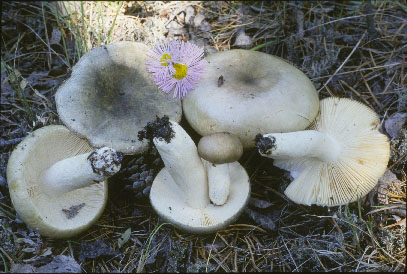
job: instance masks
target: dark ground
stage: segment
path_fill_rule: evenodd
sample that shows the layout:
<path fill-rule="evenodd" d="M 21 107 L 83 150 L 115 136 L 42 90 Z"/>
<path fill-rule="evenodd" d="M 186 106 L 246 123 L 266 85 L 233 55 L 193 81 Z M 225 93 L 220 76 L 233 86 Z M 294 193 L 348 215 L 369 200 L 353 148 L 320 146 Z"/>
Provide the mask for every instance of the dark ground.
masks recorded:
<path fill-rule="evenodd" d="M 31 270 L 43 271 L 56 255 L 67 255 L 54 263 L 61 269 L 74 271 L 80 269 L 85 272 L 118 272 L 293 271 L 405 271 L 406 218 L 405 214 L 406 192 L 406 123 L 401 118 L 391 127 L 393 120 L 407 112 L 406 58 L 407 54 L 407 5 L 405 1 L 339 2 L 311 1 L 302 3 L 285 1 L 271 2 L 124 2 L 116 17 L 115 3 L 107 2 L 100 4 L 87 2 L 85 17 L 70 17 L 59 23 L 46 2 L 20 2 L 2 1 L 0 154 L 0 271 L 21 271 L 22 264 L 28 264 Z M 72 66 L 86 50 L 98 46 L 98 41 L 111 42 L 123 40 L 140 41 L 152 47 L 156 39 L 179 36 L 205 47 L 205 54 L 236 48 L 252 48 L 284 58 L 306 73 L 319 91 L 320 99 L 330 96 L 351 98 L 365 103 L 377 112 L 381 120 L 381 131 L 390 137 L 392 149 L 392 156 L 388 166 L 390 175 L 382 180 L 367 198 L 347 206 L 328 208 L 303 206 L 292 203 L 282 194 L 290 181 L 287 173 L 274 167 L 271 159 L 262 158 L 255 150 L 245 152 L 240 162 L 246 169 L 250 177 L 252 188 L 252 198 L 246 211 L 234 224 L 215 234 L 200 236 L 183 233 L 166 224 L 159 228 L 162 222 L 153 211 L 147 197 L 151 179 L 163 166 L 154 149 L 142 156 L 124 158 L 122 171 L 111 181 L 108 205 L 101 219 L 85 233 L 69 240 L 56 240 L 45 238 L 30 230 L 17 216 L 9 197 L 6 174 L 7 161 L 12 150 L 28 133 L 45 125 L 60 124 L 55 106 L 54 95 L 60 84 L 69 77 Z M 80 28 L 82 20 L 96 20 L 98 7 L 103 12 L 105 28 L 99 37 L 92 29 Z M 182 124 L 196 141 L 199 137 L 183 119 Z M 110 37 L 107 32 L 114 21 L 115 25 Z"/>

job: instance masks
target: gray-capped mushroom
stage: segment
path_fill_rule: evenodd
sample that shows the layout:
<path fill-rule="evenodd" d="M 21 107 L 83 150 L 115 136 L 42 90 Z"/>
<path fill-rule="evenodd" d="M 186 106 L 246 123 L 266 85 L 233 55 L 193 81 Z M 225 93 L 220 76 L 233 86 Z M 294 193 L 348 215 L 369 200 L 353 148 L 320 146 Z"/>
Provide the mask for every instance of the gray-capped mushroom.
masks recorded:
<path fill-rule="evenodd" d="M 73 236 L 85 230 L 99 218 L 103 211 L 107 198 L 107 178 L 119 171 L 122 155 L 113 149 L 105 147 L 94 150 L 86 140 L 80 138 L 63 126 L 46 126 L 31 133 L 15 148 L 10 157 L 7 167 L 7 179 L 9 184 L 10 196 L 14 206 L 19 215 L 24 222 L 42 235 L 57 238 L 65 238 Z"/>
<path fill-rule="evenodd" d="M 209 195 L 211 202 L 217 205 L 222 205 L 226 203 L 229 194 L 230 180 L 230 173 L 229 169 L 230 163 L 236 162 L 240 158 L 243 153 L 243 147 L 239 139 L 234 134 L 224 132 L 207 135 L 201 138 L 198 144 L 198 154 L 203 159 L 203 163 L 206 169 L 208 179 Z"/>
<path fill-rule="evenodd" d="M 280 58 L 261 52 L 239 49 L 214 53 L 206 58 L 208 64 L 202 80 L 197 86 L 195 90 L 185 96 L 182 103 L 185 117 L 194 130 L 202 136 L 218 132 L 230 132 L 239 138 L 244 148 L 250 148 L 255 147 L 254 137 L 258 133 L 288 132 L 302 130 L 309 126 L 316 116 L 319 109 L 319 100 L 317 92 L 309 78 L 301 71 Z"/>
<path fill-rule="evenodd" d="M 126 154 L 138 154 L 147 150 L 147 142 L 137 140 L 135 133 L 141 130 L 144 125 L 158 116 L 168 115 L 173 121 L 180 121 L 182 113 L 181 103 L 179 99 L 161 92 L 153 81 L 150 74 L 147 70 L 145 64 L 148 59 L 146 53 L 148 49 L 143 43 L 125 41 L 119 42 L 95 48 L 86 53 L 73 68 L 71 76 L 57 91 L 55 97 L 57 110 L 61 120 L 71 131 L 89 140 L 92 146 L 97 147 L 108 146 Z"/>

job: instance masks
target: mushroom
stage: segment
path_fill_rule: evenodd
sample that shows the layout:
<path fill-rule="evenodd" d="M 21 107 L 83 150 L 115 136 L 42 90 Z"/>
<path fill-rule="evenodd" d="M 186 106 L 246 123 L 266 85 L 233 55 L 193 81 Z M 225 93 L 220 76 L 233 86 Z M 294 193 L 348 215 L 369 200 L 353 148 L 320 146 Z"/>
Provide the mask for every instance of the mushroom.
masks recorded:
<path fill-rule="evenodd" d="M 248 175 L 242 166 L 237 161 L 229 164 L 230 185 L 228 198 L 225 204 L 218 206 L 211 204 L 209 199 L 207 175 L 201 159 L 198 153 L 197 147 L 191 138 L 179 124 L 168 119 L 165 126 L 159 121 L 155 122 L 162 125 L 159 129 L 155 130 L 152 138 L 153 142 L 163 161 L 165 166 L 154 179 L 150 193 L 150 200 L 154 209 L 163 219 L 188 232 L 197 233 L 210 233 L 222 229 L 232 222 L 237 219 L 247 203 L 250 195 L 250 187 Z"/>
<path fill-rule="evenodd" d="M 330 97 L 320 101 L 320 112 L 316 119 L 307 130 L 287 133 L 274 133 L 256 136 L 257 148 L 262 156 L 273 158 L 275 166 L 290 171 L 294 179 L 284 192 L 288 198 L 297 203 L 307 205 L 335 206 L 350 203 L 365 195 L 374 188 L 378 180 L 385 172 L 389 158 L 390 150 L 388 138 L 378 131 L 379 118 L 375 112 L 361 103 L 350 99 Z"/>
<path fill-rule="evenodd" d="M 148 147 L 147 143 L 138 141 L 133 133 L 140 131 L 148 121 L 153 120 L 156 115 L 161 116 L 166 115 L 175 121 L 180 121 L 182 112 L 180 100 L 160 91 L 152 79 L 150 74 L 147 70 L 145 64 L 148 59 L 146 53 L 148 49 L 144 44 L 135 42 L 123 41 L 95 48 L 86 53 L 73 68 L 71 76 L 57 91 L 55 97 L 58 114 L 63 123 L 72 131 L 80 136 L 88 139 L 92 146 L 97 147 L 107 146 L 127 154 L 137 154 L 145 152 Z"/>
<path fill-rule="evenodd" d="M 206 57 L 208 63 L 205 75 L 194 91 L 187 94 L 183 100 L 183 111 L 188 122 L 196 132 L 202 136 L 218 132 L 229 132 L 236 135 L 240 140 L 244 148 L 252 148 L 256 146 L 254 140 L 256 133 L 287 132 L 302 130 L 312 123 L 319 110 L 319 100 L 317 92 L 312 83 L 305 74 L 298 69 L 279 58 L 268 54 L 249 50 L 236 49 L 215 53 Z"/>
<path fill-rule="evenodd" d="M 225 204 L 229 194 L 230 181 L 229 168 L 230 163 L 236 162 L 240 158 L 243 153 L 243 147 L 239 139 L 235 135 L 225 132 L 220 133 L 216 133 L 205 136 L 201 138 L 198 144 L 198 153 L 202 160 L 206 170 L 208 181 L 209 193 L 209 197 L 212 203 L 216 205 L 221 205 Z"/>
<path fill-rule="evenodd" d="M 65 126 L 53 125 L 36 130 L 26 137 L 13 151 L 7 164 L 7 176 L 11 199 L 16 210 L 23 221 L 29 226 L 44 236 L 56 238 L 65 238 L 73 236 L 85 230 L 95 222 L 101 215 L 105 206 L 107 198 L 107 178 L 119 171 L 122 155 L 113 149 L 105 147 L 94 150 L 87 141 L 70 132 Z"/>

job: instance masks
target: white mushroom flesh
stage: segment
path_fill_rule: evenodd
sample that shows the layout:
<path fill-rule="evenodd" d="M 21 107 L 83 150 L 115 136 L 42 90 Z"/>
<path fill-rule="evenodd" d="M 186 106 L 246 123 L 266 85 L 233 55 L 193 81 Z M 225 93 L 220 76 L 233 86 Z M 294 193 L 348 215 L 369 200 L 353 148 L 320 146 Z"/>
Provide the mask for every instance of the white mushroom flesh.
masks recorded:
<path fill-rule="evenodd" d="M 164 163 L 167 170 L 176 184 L 177 184 L 182 191 L 185 199 L 188 205 L 193 208 L 205 208 L 209 203 L 208 186 L 206 173 L 202 161 L 198 154 L 196 145 L 191 138 L 179 124 L 173 121 L 170 121 L 174 134 L 169 143 L 168 143 L 162 138 L 155 137 L 153 141 Z"/>
<path fill-rule="evenodd" d="M 160 154 L 165 166 L 157 175 L 151 187 L 150 198 L 151 204 L 156 212 L 165 220 L 186 231 L 194 233 L 210 233 L 222 229 L 235 220 L 243 210 L 250 196 L 250 184 L 248 176 L 245 170 L 238 162 L 228 163 L 227 173 L 230 175 L 230 185 L 225 189 L 228 189 L 227 201 L 222 206 L 218 206 L 209 202 L 208 185 L 207 174 L 203 162 L 207 164 L 212 164 L 199 157 L 197 146 L 185 131 L 177 123 L 170 120 L 171 125 L 174 135 L 168 143 L 162 138 L 158 137 L 152 138 L 157 149 Z"/>
<path fill-rule="evenodd" d="M 96 183 L 104 181 L 109 177 L 113 175 L 120 170 L 120 162 L 118 154 L 114 149 L 104 147 L 88 153 L 82 154 L 59 161 L 43 172 L 40 181 L 42 182 L 41 186 L 43 192 L 50 196 L 60 196 L 76 189 L 83 188 Z"/>
<path fill-rule="evenodd" d="M 231 184 L 229 163 L 235 162 L 240 158 L 243 153 L 243 148 L 242 144 L 237 136 L 228 132 L 219 132 L 217 133 L 210 134 L 201 138 L 198 144 L 198 153 L 202 159 L 207 173 L 209 190 L 209 196 L 212 203 L 219 206 L 225 204 L 228 198 L 230 185 Z"/>
<path fill-rule="evenodd" d="M 219 206 L 225 204 L 227 200 L 229 193 L 230 184 L 229 163 L 221 164 L 214 164 L 202 159 L 203 162 L 206 169 L 208 180 L 209 193 L 209 197 L 212 203 Z"/>
<path fill-rule="evenodd" d="M 333 162 L 337 160 L 341 150 L 341 145 L 336 139 L 325 133 L 319 132 L 315 130 L 308 130 L 306 131 L 302 131 L 286 133 L 272 133 L 263 135 L 263 137 L 272 139 L 276 143 L 270 150 L 265 153 L 260 153 L 262 156 L 269 157 L 276 159 L 282 159 L 292 157 L 292 158 L 305 157 L 310 157 L 317 158 L 325 162 Z"/>
<path fill-rule="evenodd" d="M 200 209 L 190 207 L 180 195 L 181 192 L 169 173 L 166 167 L 161 170 L 156 177 L 153 183 L 150 194 L 150 200 L 154 209 L 164 220 L 173 224 L 179 228 L 192 233 L 212 233 L 224 228 L 232 222 L 236 220 L 245 207 L 250 197 L 250 184 L 248 176 L 244 168 L 237 162 L 229 164 L 231 183 L 229 190 L 229 196 L 227 202 L 220 207 L 210 203 L 204 208 Z"/>

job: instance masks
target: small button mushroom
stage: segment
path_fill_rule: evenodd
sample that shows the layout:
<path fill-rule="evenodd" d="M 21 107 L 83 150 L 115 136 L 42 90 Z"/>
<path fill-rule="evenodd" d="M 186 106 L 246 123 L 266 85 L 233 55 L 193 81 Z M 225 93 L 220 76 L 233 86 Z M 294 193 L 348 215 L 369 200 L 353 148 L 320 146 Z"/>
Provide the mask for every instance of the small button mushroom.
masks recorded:
<path fill-rule="evenodd" d="M 250 187 L 248 175 L 242 166 L 236 161 L 229 165 L 230 182 L 229 195 L 227 201 L 221 206 L 216 206 L 210 203 L 208 191 L 208 186 L 207 175 L 202 160 L 199 156 L 197 147 L 191 138 L 179 124 L 168 119 L 167 123 L 162 123 L 165 117 L 153 123 L 149 123 L 146 127 L 156 124 L 160 124 L 165 130 L 159 128 L 154 130 L 152 140 L 163 161 L 165 166 L 158 174 L 153 182 L 150 193 L 150 200 L 153 208 L 163 219 L 188 232 L 197 233 L 210 233 L 222 229 L 235 220 L 236 220 L 246 205 L 250 196 Z"/>
<path fill-rule="evenodd" d="M 148 72 L 145 64 L 148 59 L 146 54 L 148 47 L 142 43 L 126 41 L 122 41 L 95 48 L 86 53 L 73 68 L 71 76 L 57 91 L 55 95 L 56 107 L 61 121 L 73 132 L 88 139 L 92 146 L 97 147 L 107 146 L 126 154 L 140 154 L 146 151 L 148 147 L 147 142 L 137 141 L 133 134 L 142 129 L 146 123 L 160 116 L 166 115 L 176 122 L 181 120 L 182 110 L 180 100 L 160 91 Z"/>
<path fill-rule="evenodd" d="M 65 238 L 73 236 L 85 230 L 97 220 L 102 213 L 107 199 L 107 178 L 119 171 L 122 155 L 114 150 L 106 147 L 94 150 L 86 140 L 80 138 L 63 126 L 46 126 L 31 133 L 13 151 L 7 164 L 7 175 L 11 199 L 16 210 L 26 224 L 44 236 L 56 238 Z"/>
<path fill-rule="evenodd" d="M 237 161 L 243 153 L 243 147 L 239 139 L 234 134 L 224 132 L 207 135 L 201 138 L 198 144 L 198 152 L 200 157 L 202 158 L 207 171 L 209 191 L 209 199 L 216 205 L 221 205 L 225 204 L 229 194 L 230 181 L 229 164 Z"/>
<path fill-rule="evenodd" d="M 295 180 L 285 190 L 286 196 L 298 204 L 329 206 L 343 205 L 352 202 L 365 195 L 374 188 L 380 178 L 385 172 L 389 158 L 390 150 L 388 138 L 377 130 L 379 119 L 374 111 L 361 103 L 350 99 L 333 97 L 320 100 L 320 112 L 313 123 L 307 130 L 287 133 L 274 133 L 256 136 L 258 151 L 263 156 L 273 158 L 275 166 L 290 171 Z"/>
<path fill-rule="evenodd" d="M 201 82 L 196 86 L 195 90 L 187 94 L 182 100 L 183 112 L 187 121 L 196 132 L 202 136 L 218 132 L 229 132 L 236 135 L 240 140 L 244 148 L 255 148 L 254 137 L 258 133 L 288 132 L 302 130 L 309 126 L 319 112 L 319 101 L 318 94 L 313 84 L 305 74 L 282 59 L 262 52 L 240 49 L 235 49 L 214 53 L 205 58 L 208 62 L 205 74 Z"/>

